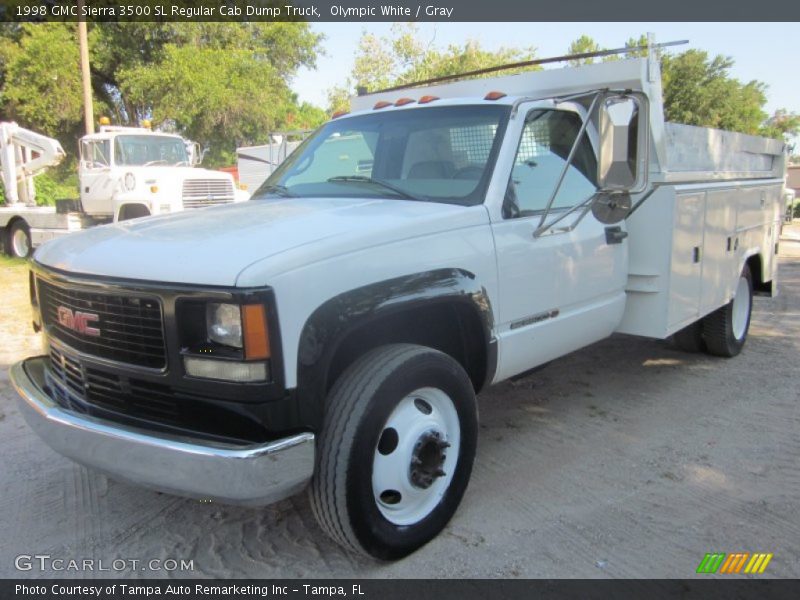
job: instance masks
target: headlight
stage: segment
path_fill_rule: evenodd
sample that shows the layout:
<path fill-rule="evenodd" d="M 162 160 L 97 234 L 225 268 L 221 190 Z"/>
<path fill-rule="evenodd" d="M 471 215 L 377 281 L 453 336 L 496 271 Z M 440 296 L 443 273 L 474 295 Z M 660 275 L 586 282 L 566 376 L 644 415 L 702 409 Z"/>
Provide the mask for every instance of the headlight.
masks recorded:
<path fill-rule="evenodd" d="M 209 303 L 206 308 L 206 318 L 207 334 L 209 341 L 215 342 L 223 345 L 238 348 L 242 348 L 242 326 L 241 311 L 239 305 L 218 303 Z"/>
<path fill-rule="evenodd" d="M 132 191 L 135 187 L 136 182 L 135 177 L 132 173 L 127 173 L 124 178 L 124 183 L 126 191 Z"/>

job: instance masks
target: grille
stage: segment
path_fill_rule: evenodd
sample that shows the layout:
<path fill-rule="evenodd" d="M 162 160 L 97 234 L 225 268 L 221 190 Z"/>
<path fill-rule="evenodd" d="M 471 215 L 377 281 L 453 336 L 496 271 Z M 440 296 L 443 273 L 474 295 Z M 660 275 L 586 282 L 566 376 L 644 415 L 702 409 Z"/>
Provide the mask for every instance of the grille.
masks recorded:
<path fill-rule="evenodd" d="M 186 179 L 183 184 L 182 196 L 184 208 L 199 208 L 207 206 L 231 203 L 234 199 L 234 189 L 231 181 L 223 179 Z"/>
<path fill-rule="evenodd" d="M 161 305 L 156 298 L 90 292 L 55 285 L 40 279 L 38 283 L 43 319 L 50 334 L 79 351 L 98 357 L 144 367 L 161 368 L 166 367 L 166 354 L 163 330 Z M 89 324 L 100 331 L 99 335 L 93 336 L 78 332 L 63 325 L 59 320 L 59 307 L 75 313 L 82 312 L 98 316 Z"/>
<path fill-rule="evenodd" d="M 51 345 L 50 353 L 51 365 L 51 373 L 58 383 L 64 388 L 59 396 L 62 401 L 76 399 L 89 405 L 133 416 L 169 423 L 179 423 L 181 419 L 181 411 L 179 402 L 170 386 L 154 383 L 132 378 L 123 378 L 111 373 L 88 367 L 82 367 L 78 361 Z"/>

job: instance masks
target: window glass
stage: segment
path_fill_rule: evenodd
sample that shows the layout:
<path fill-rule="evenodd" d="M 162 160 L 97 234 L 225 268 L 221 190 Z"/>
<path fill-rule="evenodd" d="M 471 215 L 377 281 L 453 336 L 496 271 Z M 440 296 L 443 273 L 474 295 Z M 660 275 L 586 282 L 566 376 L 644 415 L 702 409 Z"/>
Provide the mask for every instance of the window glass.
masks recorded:
<path fill-rule="evenodd" d="M 100 168 L 110 166 L 110 142 L 106 140 L 94 141 L 86 141 L 82 142 L 82 156 L 88 168 Z"/>
<path fill-rule="evenodd" d="M 565 111 L 545 110 L 535 110 L 528 114 L 519 144 L 507 192 L 507 202 L 517 205 L 514 213 L 523 216 L 543 211 L 546 207 L 550 197 L 554 190 L 581 127 L 581 120 L 577 114 Z M 552 207 L 556 209 L 570 207 L 583 201 L 596 192 L 596 159 L 588 138 L 584 134 L 572 162 L 568 168 Z"/>
<path fill-rule="evenodd" d="M 143 135 L 120 135 L 115 138 L 115 157 L 117 165 L 128 166 L 162 166 L 189 165 L 185 142 L 182 138 L 169 136 Z"/>
<path fill-rule="evenodd" d="M 378 111 L 331 121 L 304 142 L 265 182 L 261 189 L 253 195 L 254 199 L 278 195 L 301 197 L 379 197 L 475 204 L 483 202 L 485 189 L 510 108 L 505 105 L 461 105 Z"/>

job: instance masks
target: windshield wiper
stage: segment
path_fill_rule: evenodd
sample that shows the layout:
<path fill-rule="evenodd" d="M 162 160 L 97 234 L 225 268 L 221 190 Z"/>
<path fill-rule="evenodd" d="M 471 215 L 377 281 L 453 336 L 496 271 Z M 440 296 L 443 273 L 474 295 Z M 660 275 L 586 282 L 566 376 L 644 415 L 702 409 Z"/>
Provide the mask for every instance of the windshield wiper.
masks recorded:
<path fill-rule="evenodd" d="M 335 176 L 328 179 L 327 182 L 364 183 L 373 184 L 391 191 L 405 199 L 418 201 L 422 201 L 422 199 L 413 195 L 402 189 L 382 180 L 376 179 L 371 177 L 354 175 L 348 176 Z"/>
<path fill-rule="evenodd" d="M 254 195 L 252 199 L 256 199 L 263 193 L 271 193 L 278 196 L 283 197 L 296 197 L 286 186 L 277 184 L 273 184 L 259 189 L 257 195 Z"/>

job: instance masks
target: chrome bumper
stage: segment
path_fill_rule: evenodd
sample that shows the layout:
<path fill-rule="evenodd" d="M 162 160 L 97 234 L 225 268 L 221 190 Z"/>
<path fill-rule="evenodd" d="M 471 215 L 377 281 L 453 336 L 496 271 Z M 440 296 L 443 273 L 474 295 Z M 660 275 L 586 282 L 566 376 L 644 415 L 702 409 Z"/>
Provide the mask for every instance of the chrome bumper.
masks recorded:
<path fill-rule="evenodd" d="M 275 502 L 302 490 L 311 478 L 314 466 L 314 434 L 305 433 L 260 445 L 237 446 L 147 431 L 80 414 L 59 406 L 44 391 L 46 356 L 21 361 L 10 368 L 10 378 L 20 396 L 19 407 L 30 427 L 55 451 L 79 463 L 106 473 L 116 479 L 174 494 L 231 504 L 262 505 Z"/>

